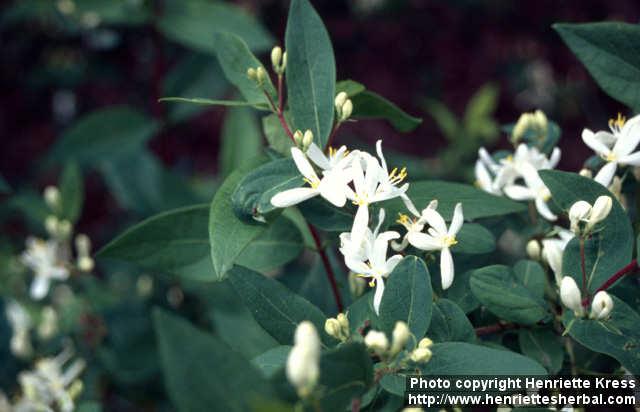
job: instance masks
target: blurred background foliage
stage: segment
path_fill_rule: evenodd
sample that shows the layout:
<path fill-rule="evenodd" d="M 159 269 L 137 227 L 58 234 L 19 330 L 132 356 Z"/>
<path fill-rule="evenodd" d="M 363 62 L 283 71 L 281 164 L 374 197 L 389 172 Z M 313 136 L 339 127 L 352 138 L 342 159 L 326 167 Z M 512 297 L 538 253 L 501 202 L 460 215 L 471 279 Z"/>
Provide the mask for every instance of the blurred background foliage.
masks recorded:
<path fill-rule="evenodd" d="M 210 1 L 206 0 L 17 0 L 3 4 L 0 16 L 0 86 L 0 132 L 2 147 L 0 154 L 0 294 L 18 294 L 24 287 L 24 272 L 14 260 L 28 234 L 43 234 L 42 223 L 48 212 L 40 194 L 45 185 L 59 183 L 63 168 L 72 158 L 81 168 L 83 206 L 77 222 L 78 230 L 89 234 L 98 249 L 129 225 L 157 213 L 182 206 L 208 203 L 224 177 L 262 151 L 265 139 L 275 139 L 273 118 L 260 119 L 249 109 L 186 105 L 157 102 L 163 96 L 199 97 L 212 99 L 233 98 L 233 92 L 216 60 L 212 39 L 217 30 L 239 34 L 261 58 L 283 38 L 288 2 L 283 0 Z M 614 20 L 637 22 L 640 15 L 638 2 L 593 0 L 510 2 L 491 0 L 456 0 L 444 2 L 420 0 L 313 1 L 330 32 L 336 56 L 339 79 L 355 79 L 423 121 L 410 133 L 401 133 L 384 121 L 350 122 L 341 129 L 339 143 L 366 147 L 383 137 L 391 164 L 406 164 L 411 178 L 442 178 L 470 182 L 478 146 L 507 147 L 501 125 L 515 122 L 521 112 L 540 108 L 563 128 L 561 170 L 579 170 L 590 149 L 575 144 L 583 127 L 599 127 L 623 107 L 600 91 L 584 69 L 551 28 L 551 23 Z M 150 312 L 152 306 L 172 307 L 202 326 L 219 331 L 221 338 L 247 357 L 253 357 L 276 345 L 259 327 L 225 282 L 206 285 L 107 261 L 99 262 L 98 277 L 74 278 L 73 288 L 83 292 L 65 300 L 62 328 L 82 344 L 77 350 L 89 361 L 83 398 L 104 401 L 109 410 L 168 410 L 162 387 Z M 333 311 L 333 303 L 317 291 L 328 287 L 319 262 L 312 263 L 316 269 L 306 278 L 284 275 L 282 282 L 305 295 L 322 309 Z M 5 344 L 11 331 L 0 316 L 0 387 L 10 392 L 21 364 L 8 355 Z"/>

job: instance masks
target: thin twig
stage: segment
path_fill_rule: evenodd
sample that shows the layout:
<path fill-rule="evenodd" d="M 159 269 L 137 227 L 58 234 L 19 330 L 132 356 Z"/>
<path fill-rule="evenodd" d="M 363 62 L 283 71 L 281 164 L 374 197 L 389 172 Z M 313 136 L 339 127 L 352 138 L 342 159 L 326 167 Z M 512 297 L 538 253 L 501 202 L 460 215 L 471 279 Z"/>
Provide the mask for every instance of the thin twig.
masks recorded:
<path fill-rule="evenodd" d="M 332 145 L 337 131 L 339 128 L 341 124 L 341 122 L 336 122 L 331 133 L 328 138 L 327 143 L 325 147 L 325 153 L 327 153 Z"/>
<path fill-rule="evenodd" d="M 307 224 L 314 240 L 315 244 L 324 266 L 329 280 L 336 304 L 339 312 L 343 312 L 343 306 L 339 290 L 337 285 L 336 278 L 330 263 L 329 259 L 323 246 L 321 240 L 317 231 L 309 222 Z"/>
<path fill-rule="evenodd" d="M 481 336 L 508 330 L 517 329 L 519 328 L 519 325 L 512 323 L 496 323 L 496 324 L 475 328 L 475 332 L 477 336 Z"/>
<path fill-rule="evenodd" d="M 634 259 L 627 265 L 622 268 L 613 275 L 602 284 L 596 291 L 597 292 L 606 290 L 619 280 L 621 278 L 626 275 L 634 273 L 640 269 L 640 268 L 636 259 Z M 586 306 L 588 303 L 588 296 L 583 301 L 583 306 Z"/>

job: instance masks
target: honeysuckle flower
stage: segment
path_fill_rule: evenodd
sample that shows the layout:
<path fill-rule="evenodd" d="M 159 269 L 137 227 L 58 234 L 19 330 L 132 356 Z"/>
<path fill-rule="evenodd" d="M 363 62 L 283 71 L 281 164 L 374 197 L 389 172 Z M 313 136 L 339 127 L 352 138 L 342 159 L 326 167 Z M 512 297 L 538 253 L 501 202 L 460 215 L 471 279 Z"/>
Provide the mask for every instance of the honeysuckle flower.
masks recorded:
<path fill-rule="evenodd" d="M 429 225 L 428 234 L 421 232 L 410 232 L 408 236 L 408 240 L 410 244 L 419 249 L 427 251 L 440 250 L 440 268 L 442 285 L 442 289 L 445 290 L 451 286 L 454 278 L 454 264 L 450 249 L 453 246 L 457 243 L 456 236 L 462 226 L 464 219 L 462 206 L 459 202 L 455 207 L 453 217 L 449 228 L 447 228 L 445 221 L 435 208 L 429 207 L 425 208 L 422 212 L 422 216 Z"/>
<path fill-rule="evenodd" d="M 27 405 L 37 405 L 41 408 L 32 410 L 51 410 L 55 409 L 64 412 L 72 412 L 75 408 L 74 399 L 78 394 L 81 383 L 78 379 L 85 366 L 85 362 L 79 359 L 74 361 L 65 369 L 65 365 L 71 360 L 73 353 L 70 349 L 66 349 L 55 357 L 42 359 L 36 365 L 35 370 L 20 372 L 19 379 L 22 390 L 22 396 L 21 401 Z"/>
<path fill-rule="evenodd" d="M 526 186 L 518 184 L 509 185 L 503 188 L 505 194 L 512 199 L 517 200 L 534 200 L 537 211 L 545 218 L 550 221 L 555 221 L 557 217 L 549 208 L 547 203 L 551 198 L 551 193 L 538 174 L 538 170 L 528 163 L 521 168 L 523 178 L 525 182 Z"/>
<path fill-rule="evenodd" d="M 600 291 L 595 294 L 592 303 L 590 317 L 593 319 L 602 320 L 608 318 L 614 306 L 613 301 L 609 294 L 605 291 Z"/>
<path fill-rule="evenodd" d="M 409 234 L 422 232 L 427 221 L 423 214 L 413 213 L 415 217 L 411 219 L 408 215 L 400 214 L 399 218 L 396 222 L 402 225 L 408 232 L 403 237 L 401 242 L 392 241 L 391 245 L 394 251 L 402 251 L 408 246 L 409 242 L 408 240 Z M 436 209 L 438 204 L 438 200 L 432 200 L 426 209 Z"/>
<path fill-rule="evenodd" d="M 10 300 L 5 307 L 5 314 L 8 321 L 11 326 L 12 332 L 12 336 L 10 340 L 10 349 L 12 354 L 18 357 L 26 357 L 30 356 L 33 350 L 29 334 L 32 327 L 32 321 L 31 317 L 25 308 L 21 304 L 14 300 Z"/>
<path fill-rule="evenodd" d="M 475 186 L 487 192 L 495 195 L 499 195 L 501 193 L 500 189 L 496 188 L 494 184 L 494 180 L 488 169 L 486 165 L 482 160 L 478 159 L 475 164 L 474 170 L 475 176 Z"/>
<path fill-rule="evenodd" d="M 419 347 L 415 349 L 414 349 L 410 355 L 410 359 L 414 362 L 419 363 L 426 363 L 430 360 L 432 356 L 432 351 L 428 348 L 423 348 Z"/>
<path fill-rule="evenodd" d="M 569 216 L 571 227 L 571 231 L 578 235 L 586 235 L 590 233 L 596 225 L 607 217 L 612 209 L 613 201 L 610 196 L 603 195 L 598 197 L 592 206 L 588 202 L 581 200 L 574 203 L 569 210 Z"/>
<path fill-rule="evenodd" d="M 606 187 L 610 184 L 615 174 L 618 167 L 627 165 L 640 166 L 640 151 L 633 152 L 640 142 L 640 116 L 636 116 L 627 121 L 623 116 L 619 115 L 617 119 L 608 121 L 612 133 L 604 131 L 599 131 L 595 133 L 588 129 L 584 129 L 582 133 L 582 139 L 586 145 L 590 147 L 596 154 L 606 161 L 606 163 L 595 176 L 594 180 Z"/>
<path fill-rule="evenodd" d="M 376 354 L 381 355 L 387 351 L 389 344 L 387 336 L 382 332 L 374 330 L 370 330 L 364 338 L 364 342 L 367 347 L 375 352 Z"/>
<path fill-rule="evenodd" d="M 582 300 L 581 293 L 575 281 L 572 277 L 568 276 L 564 276 L 561 281 L 560 288 L 560 297 L 562 302 L 565 307 L 574 311 L 575 315 L 580 317 L 584 315 L 584 308 L 582 305 Z"/>
<path fill-rule="evenodd" d="M 288 356 L 286 366 L 286 375 L 288 380 L 296 389 L 299 396 L 303 398 L 309 395 L 313 390 L 318 380 L 320 372 L 319 364 L 321 347 L 318 334 L 313 324 L 309 321 L 303 321 L 297 326 L 294 337 L 294 344 Z"/>
<path fill-rule="evenodd" d="M 335 318 L 328 318 L 325 322 L 325 332 L 329 335 L 341 341 L 345 341 L 349 338 L 350 332 L 349 327 L 349 323 L 348 319 L 345 314 L 341 313 Z"/>
<path fill-rule="evenodd" d="M 377 315 L 384 291 L 384 278 L 388 277 L 393 270 L 402 259 L 402 255 L 397 254 L 387 259 L 387 254 L 389 241 L 400 237 L 399 233 L 392 231 L 387 231 L 382 233 L 378 233 L 384 218 L 384 209 L 381 209 L 379 217 L 378 227 L 372 232 L 367 226 L 361 238 L 355 238 L 353 232 L 340 234 L 341 245 L 340 251 L 344 256 L 345 265 L 352 271 L 362 277 L 371 279 L 369 285 L 376 288 L 373 303 L 374 309 Z"/>
<path fill-rule="evenodd" d="M 563 228 L 557 227 L 553 230 L 557 233 L 557 237 L 549 237 L 542 240 L 542 251 L 541 255 L 543 259 L 549 266 L 554 274 L 555 280 L 558 287 L 560 287 L 563 274 L 562 272 L 563 254 L 567 244 L 575 236 L 572 232 Z"/>
<path fill-rule="evenodd" d="M 35 238 L 28 238 L 26 243 L 27 249 L 22 253 L 21 258 L 22 262 L 34 272 L 34 278 L 31 285 L 30 294 L 33 299 L 39 300 L 45 297 L 49 291 L 51 280 L 63 280 L 67 279 L 69 275 L 69 271 L 60 260 L 58 254 L 58 243 L 53 240 L 45 241 Z"/>
<path fill-rule="evenodd" d="M 520 176 L 526 179 L 525 174 L 530 173 L 530 169 L 539 170 L 554 169 L 560 160 L 561 152 L 559 148 L 554 148 L 549 159 L 535 147 L 531 147 L 523 143 L 516 148 L 514 155 L 500 160 L 501 166 L 497 172 L 494 182 L 494 189 L 496 190 L 512 185 Z"/>
<path fill-rule="evenodd" d="M 304 153 L 298 147 L 292 147 L 291 150 L 292 157 L 299 171 L 304 177 L 304 181 L 309 184 L 309 187 L 304 187 L 291 189 L 278 193 L 271 198 L 271 204 L 277 207 L 286 207 L 294 205 L 316 196 L 320 195 L 333 204 L 338 207 L 343 207 L 347 201 L 346 192 L 350 178 L 350 174 L 345 172 L 345 170 L 351 160 L 350 156 L 343 156 L 345 150 L 339 149 L 340 154 L 329 158 L 321 157 L 313 150 L 311 159 L 320 167 L 326 166 L 327 168 L 323 170 L 321 179 L 318 175 Z"/>
<path fill-rule="evenodd" d="M 377 151 L 380 161 L 374 157 L 364 152 L 358 153 L 351 166 L 354 190 L 347 186 L 347 196 L 358 208 L 354 220 L 351 232 L 354 239 L 361 239 L 369 223 L 369 205 L 378 202 L 389 200 L 397 197 L 401 197 L 407 208 L 415 210 L 413 205 L 405 194 L 409 186 L 408 183 L 398 186 L 407 176 L 405 168 L 399 171 L 396 167 L 389 173 L 381 148 L 381 139 L 376 144 Z"/>

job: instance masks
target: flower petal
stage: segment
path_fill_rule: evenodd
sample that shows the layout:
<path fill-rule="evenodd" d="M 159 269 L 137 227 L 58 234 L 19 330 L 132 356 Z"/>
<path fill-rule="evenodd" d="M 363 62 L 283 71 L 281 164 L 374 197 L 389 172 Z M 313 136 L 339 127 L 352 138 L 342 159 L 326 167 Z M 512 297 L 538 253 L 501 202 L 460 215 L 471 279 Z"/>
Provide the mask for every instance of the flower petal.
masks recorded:
<path fill-rule="evenodd" d="M 603 155 L 609 154 L 610 150 L 603 142 L 596 138 L 593 132 L 588 129 L 584 129 L 582 133 L 582 138 L 583 142 L 598 154 Z"/>
<path fill-rule="evenodd" d="M 292 157 L 298 169 L 303 176 L 312 181 L 318 181 L 319 179 L 313 168 L 311 164 L 308 160 L 306 156 L 301 150 L 296 147 L 292 147 L 291 150 Z"/>
<path fill-rule="evenodd" d="M 615 175 L 617 168 L 617 162 L 609 162 L 603 166 L 594 178 L 595 181 L 601 184 L 606 187 L 610 185 L 614 175 Z"/>
<path fill-rule="evenodd" d="M 384 286 L 384 281 L 382 277 L 376 277 L 376 289 L 374 295 L 373 304 L 376 315 L 379 315 L 379 309 L 380 305 L 384 292 L 385 284 Z"/>
<path fill-rule="evenodd" d="M 539 197 L 535 198 L 535 203 L 537 211 L 546 219 L 550 221 L 554 221 L 557 220 L 557 216 L 551 212 L 550 208 L 548 206 L 547 202 L 543 199 Z"/>
<path fill-rule="evenodd" d="M 519 185 L 511 185 L 504 187 L 503 191 L 508 197 L 514 200 L 530 200 L 535 197 L 531 189 L 525 186 Z"/>
<path fill-rule="evenodd" d="M 443 248 L 441 252 L 440 263 L 441 280 L 442 284 L 442 289 L 444 290 L 448 289 L 451 285 L 454 279 L 454 265 L 452 256 L 449 248 Z"/>
<path fill-rule="evenodd" d="M 464 221 L 462 203 L 457 203 L 455 207 L 453 217 L 449 227 L 448 234 L 455 237 L 458 232 L 463 224 Z"/>
<path fill-rule="evenodd" d="M 623 128 L 612 150 L 615 153 L 620 157 L 627 155 L 633 151 L 637 147 L 640 142 L 640 128 L 636 127 L 637 119 L 636 121 L 634 117 L 632 125 L 627 126 L 625 122 L 625 126 Z"/>
<path fill-rule="evenodd" d="M 318 189 L 322 197 L 328 200 L 329 202 L 338 207 L 342 207 L 345 205 L 347 198 L 345 189 L 347 185 L 344 175 L 338 172 L 328 171 L 324 175 L 320 182 Z"/>
<path fill-rule="evenodd" d="M 276 207 L 282 208 L 291 206 L 302 202 L 319 194 L 319 192 L 315 189 L 307 187 L 297 188 L 291 189 L 278 193 L 272 197 L 271 204 Z"/>
<path fill-rule="evenodd" d="M 618 160 L 620 164 L 636 166 L 640 166 L 640 152 L 635 152 L 623 157 Z"/>
<path fill-rule="evenodd" d="M 443 235 L 447 233 L 447 229 L 446 224 L 439 212 L 433 208 L 428 207 L 422 211 L 422 218 L 432 227 L 438 232 Z"/>
<path fill-rule="evenodd" d="M 368 228 L 369 220 L 369 213 L 368 206 L 362 205 L 358 207 L 353 223 L 351 231 L 351 238 L 354 243 L 359 244 L 363 241 L 365 232 Z"/>
<path fill-rule="evenodd" d="M 431 236 L 421 232 L 409 232 L 407 237 L 410 244 L 419 249 L 427 251 L 438 250 L 442 249 L 443 245 L 441 241 Z"/>
<path fill-rule="evenodd" d="M 30 287 L 30 296 L 35 300 L 39 300 L 45 297 L 49 290 L 50 284 L 50 280 L 47 276 L 36 275 L 33 280 Z"/>
<path fill-rule="evenodd" d="M 329 161 L 329 159 L 325 156 L 323 152 L 315 143 L 311 143 L 311 144 L 307 150 L 306 155 L 318 166 L 323 170 L 327 170 L 331 168 Z"/>

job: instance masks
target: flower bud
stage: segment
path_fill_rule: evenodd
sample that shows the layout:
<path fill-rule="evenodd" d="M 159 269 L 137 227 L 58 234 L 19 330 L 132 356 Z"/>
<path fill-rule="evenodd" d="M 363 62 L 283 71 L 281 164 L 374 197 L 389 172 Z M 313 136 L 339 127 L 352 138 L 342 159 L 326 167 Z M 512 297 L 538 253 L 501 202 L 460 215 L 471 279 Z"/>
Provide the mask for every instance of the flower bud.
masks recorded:
<path fill-rule="evenodd" d="M 348 96 L 346 92 L 342 91 L 335 96 L 334 103 L 335 107 L 338 112 L 339 116 L 341 114 L 340 111 L 341 111 L 343 106 L 348 98 Z"/>
<path fill-rule="evenodd" d="M 413 362 L 420 363 L 424 363 L 428 362 L 431 358 L 432 357 L 432 353 L 430 349 L 428 348 L 424 348 L 418 347 L 411 353 L 410 358 Z"/>
<path fill-rule="evenodd" d="M 319 353 L 320 349 L 320 340 L 314 325 L 309 321 L 303 321 L 297 326 L 294 337 L 294 345 L 303 346 L 308 348 L 308 349 Z"/>
<path fill-rule="evenodd" d="M 78 234 L 75 239 L 76 251 L 79 256 L 90 256 L 91 242 L 89 238 L 86 234 Z"/>
<path fill-rule="evenodd" d="M 353 109 L 353 104 L 351 100 L 347 99 L 345 103 L 343 104 L 342 109 L 342 113 L 340 118 L 341 122 L 346 120 L 351 116 Z"/>
<path fill-rule="evenodd" d="M 306 130 L 303 137 L 302 141 L 303 151 L 307 152 L 306 151 L 310 146 L 313 141 L 314 137 L 313 132 L 310 130 Z"/>
<path fill-rule="evenodd" d="M 58 227 L 59 221 L 57 217 L 53 215 L 49 215 L 45 220 L 45 228 L 49 235 L 53 237 L 57 236 L 58 231 Z"/>
<path fill-rule="evenodd" d="M 57 236 L 63 239 L 67 238 L 72 232 L 72 224 L 67 220 L 60 220 L 57 226 Z"/>
<path fill-rule="evenodd" d="M 394 329 L 392 333 L 392 346 L 391 351 L 393 355 L 401 351 L 405 346 L 410 336 L 410 332 L 407 323 L 402 321 L 398 321 L 395 325 Z"/>
<path fill-rule="evenodd" d="M 256 68 L 256 80 L 259 85 L 262 85 L 264 82 L 267 76 L 266 72 L 262 66 Z"/>
<path fill-rule="evenodd" d="M 379 355 L 384 354 L 387 350 L 389 345 L 387 337 L 384 333 L 379 331 L 372 330 L 367 333 L 365 337 L 364 342 L 367 347 L 375 352 Z"/>
<path fill-rule="evenodd" d="M 433 341 L 429 338 L 425 337 L 419 341 L 418 346 L 420 348 L 429 348 L 433 345 Z"/>
<path fill-rule="evenodd" d="M 587 222 L 587 230 L 589 230 L 595 226 L 598 223 L 604 220 L 609 214 L 611 210 L 612 206 L 612 197 L 604 195 L 606 196 L 599 196 L 595 201 Z"/>
<path fill-rule="evenodd" d="M 540 244 L 537 240 L 533 239 L 527 243 L 526 248 L 526 252 L 529 258 L 533 260 L 539 260 L 541 256 L 541 249 Z"/>
<path fill-rule="evenodd" d="M 38 326 L 37 330 L 38 334 L 42 339 L 47 340 L 54 336 L 57 331 L 58 321 L 58 316 L 56 310 L 51 306 L 45 306 L 42 311 L 41 316 L 41 320 Z"/>
<path fill-rule="evenodd" d="M 44 190 L 43 195 L 45 202 L 49 208 L 53 210 L 57 210 L 60 205 L 60 193 L 59 189 L 55 186 L 47 186 Z"/>
<path fill-rule="evenodd" d="M 349 323 L 348 319 L 346 315 L 340 312 L 337 316 L 337 320 L 339 323 L 343 333 L 346 337 L 348 337 L 350 333 Z"/>
<path fill-rule="evenodd" d="M 84 272 L 88 272 L 92 271 L 95 265 L 94 261 L 91 257 L 87 256 L 82 256 L 77 259 L 77 266 L 80 271 Z"/>
<path fill-rule="evenodd" d="M 283 52 L 282 53 L 282 48 L 278 46 L 276 46 L 272 49 L 271 54 L 271 61 L 273 69 L 277 74 L 279 71 L 280 66 Z"/>
<path fill-rule="evenodd" d="M 303 398 L 308 396 L 313 390 L 317 382 L 319 376 L 320 342 L 318 335 L 315 328 L 311 322 L 307 321 L 303 321 L 298 326 L 295 332 L 294 341 L 294 345 L 288 356 L 286 366 L 286 375 L 288 380 L 296 389 L 299 396 Z"/>
<path fill-rule="evenodd" d="M 256 69 L 254 68 L 248 68 L 247 71 L 247 76 L 250 80 L 255 81 L 257 81 L 257 76 Z"/>
<path fill-rule="evenodd" d="M 585 221 L 591 213 L 592 208 L 590 204 L 585 201 L 581 200 L 574 203 L 571 207 L 569 211 L 569 217 L 571 225 L 571 231 L 577 234 L 580 234 L 580 222 Z"/>
<path fill-rule="evenodd" d="M 594 319 L 600 320 L 608 318 L 613 308 L 613 300 L 607 292 L 603 291 L 598 291 L 594 297 L 592 303 L 590 317 Z"/>
<path fill-rule="evenodd" d="M 586 168 L 584 168 L 580 170 L 579 174 L 584 177 L 591 178 L 593 177 L 593 174 L 591 170 Z"/>
<path fill-rule="evenodd" d="M 328 318 L 325 322 L 324 329 L 325 327 L 325 331 L 328 335 L 340 340 L 341 340 L 341 328 L 339 323 L 337 319 L 333 318 Z"/>
<path fill-rule="evenodd" d="M 293 135 L 296 145 L 301 148 L 303 147 L 303 134 L 300 130 L 296 130 Z"/>
<path fill-rule="evenodd" d="M 566 276 L 562 278 L 560 289 L 560 297 L 562 302 L 564 306 L 574 311 L 577 316 L 582 316 L 584 313 L 584 309 L 582 305 L 581 293 L 574 279 L 570 276 Z"/>

